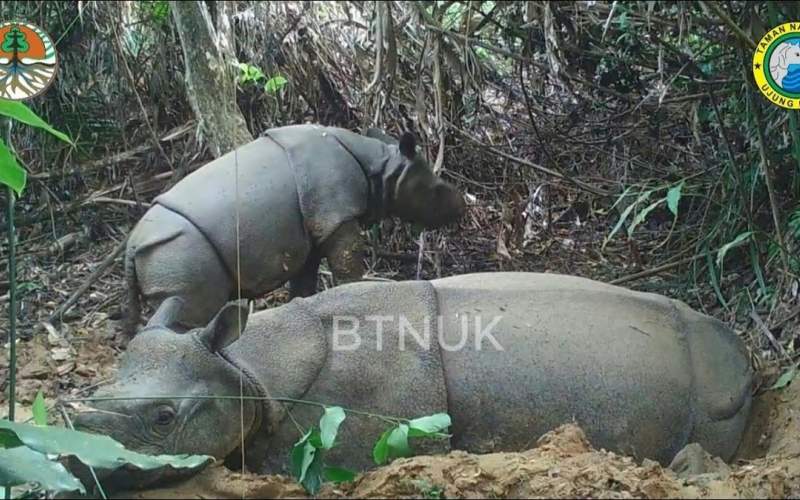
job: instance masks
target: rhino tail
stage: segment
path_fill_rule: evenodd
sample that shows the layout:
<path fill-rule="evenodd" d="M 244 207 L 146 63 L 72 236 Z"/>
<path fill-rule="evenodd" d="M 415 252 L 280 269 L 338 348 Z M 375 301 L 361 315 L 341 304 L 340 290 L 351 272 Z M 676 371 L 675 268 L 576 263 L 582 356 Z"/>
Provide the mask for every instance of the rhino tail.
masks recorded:
<path fill-rule="evenodd" d="M 132 338 L 136 334 L 141 316 L 141 296 L 135 265 L 135 252 L 133 248 L 126 251 L 124 262 L 124 271 L 126 283 L 127 297 L 127 306 L 124 332 L 128 338 Z"/>

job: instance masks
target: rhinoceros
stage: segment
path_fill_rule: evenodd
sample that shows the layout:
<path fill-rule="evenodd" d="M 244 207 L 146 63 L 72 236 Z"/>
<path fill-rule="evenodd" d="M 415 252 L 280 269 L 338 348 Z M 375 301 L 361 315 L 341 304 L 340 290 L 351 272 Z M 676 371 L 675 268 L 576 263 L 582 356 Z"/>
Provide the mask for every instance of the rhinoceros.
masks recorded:
<path fill-rule="evenodd" d="M 415 137 L 407 131 L 398 142 L 377 129 L 368 129 L 367 137 L 344 129 L 307 124 L 269 129 L 256 139 L 199 168 L 156 199 L 131 232 L 126 246 L 125 263 L 128 297 L 126 333 L 133 336 L 140 323 L 142 297 L 157 304 L 172 296 L 183 298 L 180 323 L 184 329 L 206 325 L 226 302 L 239 297 L 254 299 L 289 282 L 292 296 L 308 296 L 316 291 L 319 263 L 324 256 L 338 284 L 360 279 L 364 272 L 360 225 L 393 216 L 432 229 L 456 222 L 465 213 L 465 201 L 457 189 L 434 174 L 416 148 Z"/>
<path fill-rule="evenodd" d="M 116 381 L 96 391 L 92 410 L 79 414 L 75 422 L 84 430 L 107 433 L 123 443 L 146 453 L 199 453 L 224 458 L 243 445 L 249 469 L 272 473 L 287 471 L 290 450 L 303 430 L 317 423 L 321 413 L 319 406 L 281 402 L 275 398 L 298 399 L 407 419 L 445 412 L 452 417 L 448 440 L 422 441 L 420 451 L 431 453 L 457 449 L 478 453 L 532 448 L 539 436 L 564 423 L 577 422 L 595 446 L 667 464 L 687 443 L 698 443 L 707 451 L 729 461 L 740 442 L 751 407 L 751 367 L 743 341 L 720 321 L 692 310 L 682 302 L 654 294 L 633 291 L 579 277 L 543 273 L 503 272 L 468 274 L 427 281 L 353 282 L 250 315 L 242 302 L 228 302 L 206 326 L 180 335 L 170 330 L 171 315 L 158 312 L 123 353 Z M 329 463 L 364 471 L 373 466 L 372 446 L 387 426 L 385 421 L 353 414 L 342 423 L 336 445 L 327 455 Z"/>

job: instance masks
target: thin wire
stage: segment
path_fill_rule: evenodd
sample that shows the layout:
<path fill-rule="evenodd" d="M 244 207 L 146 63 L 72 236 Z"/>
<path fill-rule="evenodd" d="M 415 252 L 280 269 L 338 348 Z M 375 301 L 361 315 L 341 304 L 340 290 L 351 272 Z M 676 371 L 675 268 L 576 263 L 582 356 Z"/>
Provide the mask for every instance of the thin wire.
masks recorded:
<path fill-rule="evenodd" d="M 240 306 L 242 297 L 241 286 L 240 245 L 240 207 L 238 173 L 238 150 L 234 148 L 235 174 L 235 195 L 236 201 L 235 205 L 236 247 L 236 259 L 237 291 L 238 305 Z M 240 428 L 240 441 L 242 471 L 246 473 L 245 457 L 244 414 L 244 396 L 243 392 L 244 382 L 243 368 L 239 367 L 239 374 Z M 237 341 L 241 336 L 242 325 L 241 316 L 241 306 L 237 308 Z M 246 493 L 244 483 L 242 486 L 242 498 L 244 499 Z"/>

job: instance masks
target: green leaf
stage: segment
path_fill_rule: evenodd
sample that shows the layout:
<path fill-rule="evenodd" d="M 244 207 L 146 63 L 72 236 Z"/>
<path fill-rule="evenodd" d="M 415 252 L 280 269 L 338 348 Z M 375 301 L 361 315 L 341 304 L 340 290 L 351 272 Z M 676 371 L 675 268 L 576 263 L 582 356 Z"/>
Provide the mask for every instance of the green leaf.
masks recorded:
<path fill-rule="evenodd" d="M 798 365 L 794 365 L 788 370 L 780 376 L 778 380 L 770 387 L 770 390 L 776 390 L 781 389 L 789 385 L 793 380 L 797 374 Z"/>
<path fill-rule="evenodd" d="M 337 406 L 338 407 L 326 407 L 325 412 L 320 421 L 321 446 L 325 449 L 329 449 L 333 447 L 340 424 L 345 420 L 345 413 L 342 408 Z"/>
<path fill-rule="evenodd" d="M 644 209 L 637 213 L 637 214 L 628 228 L 628 235 L 631 236 L 635 229 L 638 225 L 645 221 L 650 212 L 666 200 L 663 198 L 652 203 Z"/>
<path fill-rule="evenodd" d="M 411 450 L 408 443 L 408 437 L 409 427 L 405 424 L 400 424 L 395 428 L 394 428 L 388 437 L 387 442 L 389 449 L 390 456 L 407 456 L 411 455 Z"/>
<path fill-rule="evenodd" d="M 0 485 L 7 488 L 24 484 L 37 484 L 40 488 L 49 492 L 71 492 L 78 491 L 85 495 L 85 490 L 81 482 L 75 477 L 59 462 L 48 460 L 45 455 L 23 446 L 9 449 L 0 449 Z"/>
<path fill-rule="evenodd" d="M 721 268 L 723 264 L 726 255 L 728 251 L 734 248 L 739 246 L 749 239 L 752 235 L 754 231 L 747 231 L 738 235 L 735 239 L 728 243 L 724 245 L 718 250 L 716 262 L 717 266 Z"/>
<path fill-rule="evenodd" d="M 18 197 L 25 188 L 27 175 L 25 170 L 19 165 L 16 158 L 0 138 L 0 183 L 7 185 L 15 191 Z"/>
<path fill-rule="evenodd" d="M 0 99 L 0 115 L 7 116 L 25 124 L 42 129 L 50 133 L 59 139 L 70 144 L 73 144 L 69 137 L 65 134 L 55 129 L 39 117 L 29 108 L 23 102 Z"/>
<path fill-rule="evenodd" d="M 374 462 L 378 465 L 383 465 L 388 460 L 389 452 L 388 439 L 390 435 L 394 428 L 390 428 L 383 432 L 383 433 L 376 443 L 373 449 L 373 458 Z"/>
<path fill-rule="evenodd" d="M 445 413 L 439 413 L 432 415 L 413 419 L 408 422 L 409 431 L 408 433 L 410 437 L 435 437 L 448 436 L 442 432 L 451 426 L 451 419 L 449 415 Z"/>
<path fill-rule="evenodd" d="M 678 212 L 678 208 L 680 200 L 682 196 L 682 189 L 684 185 L 685 181 L 681 181 L 679 184 L 669 189 L 666 197 L 667 201 L 667 205 L 672 214 L 677 218 Z"/>
<path fill-rule="evenodd" d="M 347 469 L 335 467 L 329 467 L 325 466 L 323 470 L 323 475 L 326 480 L 336 483 L 349 482 L 353 481 L 357 475 L 356 472 Z"/>
<path fill-rule="evenodd" d="M 39 426 L 47 426 L 47 410 L 42 392 L 43 391 L 39 390 L 36 396 L 32 406 L 32 411 L 35 424 Z"/>
<path fill-rule="evenodd" d="M 307 432 L 293 446 L 291 454 L 291 464 L 292 474 L 299 482 L 304 475 L 303 464 L 305 462 L 306 446 L 312 433 L 313 429 Z"/>
<path fill-rule="evenodd" d="M 41 453 L 63 456 L 74 456 L 88 466 L 112 470 L 124 465 L 129 464 L 141 470 L 153 470 L 168 466 L 175 468 L 199 468 L 214 459 L 210 456 L 200 455 L 165 455 L 151 456 L 128 450 L 120 443 L 109 437 L 52 426 L 45 427 L 0 420 L 0 432 L 12 433 L 26 446 Z"/>
<path fill-rule="evenodd" d="M 268 80 L 265 84 L 264 88 L 266 92 L 271 93 L 276 93 L 284 87 L 288 83 L 287 79 L 280 75 L 276 75 Z"/>

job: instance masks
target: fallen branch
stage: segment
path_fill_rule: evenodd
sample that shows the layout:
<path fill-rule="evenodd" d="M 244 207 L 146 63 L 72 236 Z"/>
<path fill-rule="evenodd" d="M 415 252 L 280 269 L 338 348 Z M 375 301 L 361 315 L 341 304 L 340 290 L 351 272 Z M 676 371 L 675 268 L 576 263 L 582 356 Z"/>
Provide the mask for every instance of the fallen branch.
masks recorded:
<path fill-rule="evenodd" d="M 48 319 L 51 324 L 56 321 L 60 321 L 63 316 L 77 301 L 106 271 L 113 263 L 126 247 L 127 236 L 119 242 L 115 248 L 98 266 L 75 292 L 60 306 L 52 313 Z"/>
<path fill-rule="evenodd" d="M 638 279 L 655 275 L 660 273 L 691 262 L 699 258 L 704 257 L 705 254 L 700 254 L 689 257 L 639 272 L 612 280 L 609 283 L 613 285 L 617 285 Z"/>

